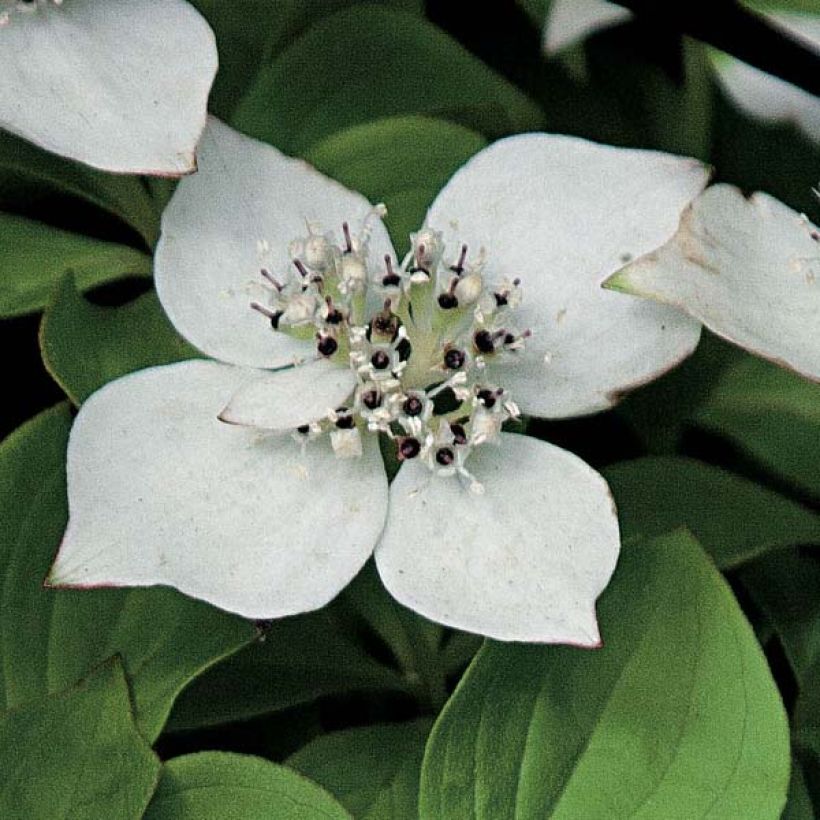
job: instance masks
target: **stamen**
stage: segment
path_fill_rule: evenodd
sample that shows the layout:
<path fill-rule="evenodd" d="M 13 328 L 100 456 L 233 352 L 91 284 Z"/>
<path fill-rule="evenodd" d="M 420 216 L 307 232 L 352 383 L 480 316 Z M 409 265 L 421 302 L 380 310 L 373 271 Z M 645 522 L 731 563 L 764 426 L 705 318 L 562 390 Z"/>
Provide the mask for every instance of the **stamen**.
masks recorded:
<path fill-rule="evenodd" d="M 340 310 L 334 307 L 333 302 L 330 296 L 326 296 L 325 300 L 328 310 L 327 316 L 325 318 L 325 322 L 332 325 L 340 325 L 344 317 Z"/>
<path fill-rule="evenodd" d="M 464 352 L 456 348 L 450 348 L 445 352 L 444 361 L 445 366 L 449 369 L 455 370 L 460 369 L 464 365 L 466 358 Z"/>
<path fill-rule="evenodd" d="M 349 225 L 346 221 L 342 225 L 342 230 L 344 235 L 345 243 L 345 253 L 349 254 L 353 252 L 353 247 Z"/>
<path fill-rule="evenodd" d="M 457 274 L 459 277 L 463 272 L 468 248 L 466 244 L 462 244 L 460 254 L 458 261 L 455 265 L 450 266 L 450 270 Z"/>
<path fill-rule="evenodd" d="M 376 390 L 372 389 L 362 394 L 362 402 L 368 409 L 373 410 L 379 407 L 382 402 L 382 395 Z"/>
<path fill-rule="evenodd" d="M 473 343 L 477 351 L 484 354 L 489 354 L 495 352 L 494 337 L 485 328 L 474 333 Z"/>
<path fill-rule="evenodd" d="M 385 370 L 390 364 L 390 357 L 384 350 L 377 350 L 372 355 L 370 360 L 373 367 L 378 370 Z"/>
<path fill-rule="evenodd" d="M 461 446 L 465 445 L 468 441 L 466 431 L 463 425 L 455 423 L 450 425 L 450 430 L 454 438 L 454 444 Z"/>
<path fill-rule="evenodd" d="M 398 456 L 399 460 L 408 460 L 417 457 L 421 451 L 421 444 L 417 438 L 413 437 L 406 437 L 399 440 L 398 451 Z"/>
<path fill-rule="evenodd" d="M 424 406 L 419 396 L 411 395 L 404 402 L 402 406 L 403 412 L 408 416 L 417 416 L 421 414 Z"/>
<path fill-rule="evenodd" d="M 250 307 L 270 320 L 271 325 L 274 330 L 278 330 L 280 321 L 283 315 L 283 311 L 277 310 L 278 311 L 273 311 L 256 302 L 251 302 Z"/>
<path fill-rule="evenodd" d="M 277 291 L 281 293 L 284 288 L 284 285 L 274 278 L 268 269 L 264 268 L 261 268 L 260 271 L 261 276 L 267 280 Z"/>
<path fill-rule="evenodd" d="M 336 339 L 331 336 L 322 336 L 317 334 L 318 342 L 317 349 L 320 354 L 325 357 L 330 357 L 338 350 L 338 344 Z"/>
<path fill-rule="evenodd" d="M 482 405 L 490 410 L 496 403 L 496 400 L 504 393 L 501 389 L 494 391 L 485 388 L 479 390 L 475 396 Z"/>
<path fill-rule="evenodd" d="M 388 255 L 384 255 L 384 260 L 387 273 L 382 279 L 382 285 L 385 287 L 398 287 L 401 283 L 401 277 L 393 270 L 391 257 Z"/>

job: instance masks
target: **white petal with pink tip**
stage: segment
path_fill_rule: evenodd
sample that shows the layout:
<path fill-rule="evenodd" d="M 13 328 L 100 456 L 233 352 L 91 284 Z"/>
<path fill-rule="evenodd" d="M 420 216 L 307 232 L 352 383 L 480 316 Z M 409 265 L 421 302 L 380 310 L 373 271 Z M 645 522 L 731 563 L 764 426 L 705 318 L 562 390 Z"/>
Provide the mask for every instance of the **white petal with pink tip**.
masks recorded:
<path fill-rule="evenodd" d="M 387 484 L 376 439 L 368 437 L 360 460 L 335 459 L 328 441 L 315 442 L 303 450 L 290 438 L 228 425 L 217 420 L 217 413 L 250 375 L 248 371 L 207 361 L 191 361 L 141 371 L 107 384 L 83 405 L 72 430 L 68 451 L 69 524 L 48 582 L 58 586 L 129 586 L 168 585 L 227 610 L 258 619 L 286 616 L 322 607 L 352 579 L 370 555 L 383 526 L 387 503 Z"/>
<path fill-rule="evenodd" d="M 613 572 L 619 551 L 619 530 L 613 503 L 604 479 L 574 455 L 537 439 L 502 433 L 499 447 L 483 447 L 470 458 L 469 468 L 484 488 L 483 495 L 470 491 L 457 476 L 442 480 L 415 461 L 404 464 L 390 487 L 390 510 L 384 534 L 374 553 L 378 569 L 386 588 L 404 605 L 439 623 L 502 640 L 576 644 L 593 648 L 600 642 L 594 604 Z"/>

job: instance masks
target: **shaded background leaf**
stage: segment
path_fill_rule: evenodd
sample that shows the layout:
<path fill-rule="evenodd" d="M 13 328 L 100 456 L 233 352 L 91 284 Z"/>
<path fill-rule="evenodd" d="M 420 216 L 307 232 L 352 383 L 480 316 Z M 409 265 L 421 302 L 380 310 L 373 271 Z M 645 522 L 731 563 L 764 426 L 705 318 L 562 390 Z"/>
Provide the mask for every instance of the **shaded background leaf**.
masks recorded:
<path fill-rule="evenodd" d="M 127 684 L 120 662 L 115 659 L 104 664 L 83 681 L 66 690 L 0 715 L 0 815 L 7 818 L 36 818 L 40 820 L 98 820 L 103 817 L 115 817 L 122 820 L 137 820 L 142 817 L 156 783 L 160 765 L 133 722 Z"/>

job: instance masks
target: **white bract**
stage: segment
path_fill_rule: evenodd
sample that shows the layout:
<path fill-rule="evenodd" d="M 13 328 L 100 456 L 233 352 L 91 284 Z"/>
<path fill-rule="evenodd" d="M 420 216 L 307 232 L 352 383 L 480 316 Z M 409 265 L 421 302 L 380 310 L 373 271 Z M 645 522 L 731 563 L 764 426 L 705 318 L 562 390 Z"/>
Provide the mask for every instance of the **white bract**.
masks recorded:
<path fill-rule="evenodd" d="M 383 582 L 398 600 L 435 621 L 501 639 L 598 645 L 595 601 L 612 574 L 620 547 L 616 515 L 604 479 L 573 455 L 538 440 L 502 432 L 502 425 L 522 413 L 559 417 L 587 414 L 612 406 L 622 391 L 656 377 L 694 350 L 701 325 L 675 309 L 601 289 L 600 282 L 625 263 L 660 246 L 674 234 L 683 210 L 705 185 L 708 172 L 695 162 L 654 152 L 604 147 L 564 135 L 526 134 L 497 141 L 461 168 L 438 195 L 403 259 L 398 258 L 381 220 L 385 211 L 307 166 L 211 120 L 201 142 L 198 173 L 182 181 L 164 215 L 156 259 L 156 284 L 163 306 L 180 333 L 216 361 L 191 361 L 139 372 L 106 385 L 83 405 L 71 434 L 68 456 L 69 525 L 49 582 L 67 586 L 166 584 L 248 617 L 267 618 L 316 609 L 342 590 L 373 552 Z M 401 467 L 389 489 L 380 453 L 379 440 Z"/>
<path fill-rule="evenodd" d="M 200 14 L 184 0 L 0 0 L 0 126 L 47 150 L 107 171 L 175 176 L 191 172 L 195 167 L 195 148 L 205 125 L 208 94 L 218 66 L 214 35 Z"/>
<path fill-rule="evenodd" d="M 679 231 L 666 245 L 625 267 L 608 280 L 605 287 L 658 300 L 685 310 L 716 333 L 746 349 L 818 381 L 820 376 L 820 231 L 805 217 L 763 192 L 747 198 L 734 186 L 716 184 L 696 199 L 683 215 Z"/>
<path fill-rule="evenodd" d="M 794 85 L 769 74 L 717 50 L 709 49 L 708 54 L 720 85 L 736 106 L 754 118 L 773 124 L 792 124 L 815 143 L 820 143 L 820 99 Z M 547 54 L 553 55 L 599 31 L 631 19 L 632 15 L 629 10 L 606 0 L 553 0 L 544 29 L 544 49 Z M 761 10 L 772 24 L 798 39 L 804 45 L 820 54 L 820 15 L 779 10 L 779 4 L 775 1 L 768 3 L 748 3 L 755 10 Z"/>

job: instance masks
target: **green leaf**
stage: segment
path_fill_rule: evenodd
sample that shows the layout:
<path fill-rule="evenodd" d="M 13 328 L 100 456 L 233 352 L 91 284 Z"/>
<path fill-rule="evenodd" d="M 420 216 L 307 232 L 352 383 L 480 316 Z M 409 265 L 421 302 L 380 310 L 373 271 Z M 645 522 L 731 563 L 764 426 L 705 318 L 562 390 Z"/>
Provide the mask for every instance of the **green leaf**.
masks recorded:
<path fill-rule="evenodd" d="M 419 779 L 424 748 L 431 724 L 427 719 L 405 723 L 362 727 L 325 735 L 314 740 L 290 758 L 286 764 L 330 791 L 357 820 L 417 820 Z"/>
<path fill-rule="evenodd" d="M 119 661 L 113 660 L 104 664 L 87 679 L 72 688 L 0 716 L 0 816 L 7 818 L 98 820 L 104 817 L 138 820 L 143 814 L 156 784 L 160 764 L 134 725 L 125 677 Z"/>
<path fill-rule="evenodd" d="M 193 4 L 208 21 L 215 33 L 219 52 L 219 70 L 209 98 L 209 110 L 223 119 L 227 118 L 267 57 L 277 54 L 320 18 L 352 5 L 357 0 L 279 0 L 274 4 L 266 0 L 193 0 Z M 420 13 L 424 10 L 421 0 L 385 0 L 385 5 Z"/>
<path fill-rule="evenodd" d="M 49 590 L 42 586 L 67 523 L 64 456 L 70 425 L 69 409 L 61 404 L 20 427 L 0 447 L 0 612 L 0 708 L 13 708 L 70 686 L 106 658 L 119 653 L 132 686 L 138 727 L 149 740 L 158 736 L 173 701 L 185 684 L 207 667 L 251 640 L 255 633 L 250 623 L 165 588 L 77 590 Z"/>
<path fill-rule="evenodd" d="M 18 209 L 22 203 L 37 202 L 46 194 L 68 196 L 84 200 L 118 217 L 136 230 L 149 246 L 153 246 L 159 234 L 159 212 L 151 196 L 139 177 L 119 174 L 108 174 L 54 155 L 6 132 L 0 132 L 0 209 Z"/>
<path fill-rule="evenodd" d="M 73 402 L 78 405 L 107 382 L 133 371 L 152 366 L 198 357 L 199 353 L 179 336 L 165 315 L 154 292 L 147 293 L 127 305 L 116 308 L 101 307 L 89 303 L 78 293 L 72 275 L 66 275 L 60 280 L 43 318 L 40 331 L 40 347 L 45 366 Z"/>
<path fill-rule="evenodd" d="M 372 202 L 383 202 L 388 208 L 387 224 L 396 249 L 409 249 L 409 234 L 421 227 L 428 208 L 439 191 L 458 168 L 488 144 L 482 136 L 462 126 L 445 121 L 421 117 L 395 117 L 350 128 L 315 144 L 305 153 L 305 159 L 326 174 L 364 195 Z"/>
<path fill-rule="evenodd" d="M 785 802 L 789 771 L 789 742 L 786 715 L 760 647 L 727 585 L 691 536 L 683 531 L 624 550 L 614 579 L 599 603 L 605 646 L 598 652 L 566 647 L 487 643 L 477 656 L 431 732 L 422 772 L 419 816 L 439 820 L 454 818 L 582 818 L 588 820 L 630 817 L 688 820 L 695 817 L 777 818 Z"/>
<path fill-rule="evenodd" d="M 528 98 L 429 22 L 407 13 L 365 3 L 324 18 L 264 67 L 237 109 L 232 123 L 240 130 L 271 143 L 287 153 L 300 154 L 317 141 L 354 125 L 391 116 L 423 114 L 451 119 L 494 137 L 516 131 L 542 127 L 542 112 Z M 427 169 L 421 167 L 413 174 L 424 178 Z"/>
<path fill-rule="evenodd" d="M 354 643 L 334 615 L 336 604 L 319 611 L 273 621 L 261 641 L 246 648 L 193 682 L 181 695 L 174 708 L 168 727 L 172 732 L 246 719 L 305 703 L 326 695 L 357 691 L 410 691 L 410 686 L 396 671 L 372 659 Z"/>
<path fill-rule="evenodd" d="M 320 820 L 351 820 L 351 816 L 327 792 L 289 769 L 254 757 L 228 753 L 206 752 L 175 758 L 164 765 L 158 788 L 145 815 L 145 820 L 226 820 L 230 818 L 245 820 Z"/>
<path fill-rule="evenodd" d="M 695 423 L 733 440 L 771 471 L 820 498 L 820 471 L 818 467 L 820 432 L 820 385 L 805 380 L 791 372 L 760 359 L 745 357 L 722 373 L 709 397 L 694 417 Z"/>
<path fill-rule="evenodd" d="M 720 568 L 728 569 L 750 560 L 766 551 L 820 540 L 820 515 L 750 481 L 701 462 L 679 457 L 649 457 L 615 465 L 603 470 L 614 495 L 624 538 L 657 536 L 683 526 L 692 532 Z"/>
<path fill-rule="evenodd" d="M 66 232 L 25 218 L 0 212 L 0 233 L 4 239 L 0 251 L 0 317 L 6 317 L 19 315 L 42 309 L 61 275 L 70 271 L 75 274 L 78 287 L 83 291 L 100 284 L 128 276 L 149 276 L 151 272 L 151 259 L 143 253 L 132 248 Z"/>
<path fill-rule="evenodd" d="M 802 680 L 806 671 L 820 656 L 820 561 L 815 556 L 791 550 L 786 552 L 761 558 L 743 567 L 739 574 L 741 582 L 755 603 L 764 613 L 782 642 L 786 654 L 798 679 Z"/>

